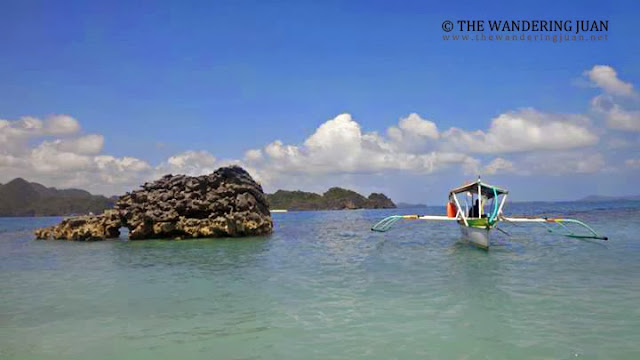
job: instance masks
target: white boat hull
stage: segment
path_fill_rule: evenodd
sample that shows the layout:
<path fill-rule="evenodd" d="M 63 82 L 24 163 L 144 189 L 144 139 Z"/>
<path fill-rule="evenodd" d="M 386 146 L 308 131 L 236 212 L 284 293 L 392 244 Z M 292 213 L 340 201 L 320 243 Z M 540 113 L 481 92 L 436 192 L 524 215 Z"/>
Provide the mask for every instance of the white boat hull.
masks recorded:
<path fill-rule="evenodd" d="M 470 227 L 462 225 L 460 227 L 463 236 L 466 240 L 475 245 L 484 249 L 488 249 L 490 244 L 489 229 L 483 228 Z"/>

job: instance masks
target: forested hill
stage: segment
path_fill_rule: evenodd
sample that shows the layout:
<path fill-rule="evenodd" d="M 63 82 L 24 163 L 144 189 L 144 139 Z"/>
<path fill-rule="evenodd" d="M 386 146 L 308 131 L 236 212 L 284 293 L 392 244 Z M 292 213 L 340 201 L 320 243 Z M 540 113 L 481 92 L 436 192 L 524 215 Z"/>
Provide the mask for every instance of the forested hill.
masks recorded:
<path fill-rule="evenodd" d="M 310 192 L 279 190 L 272 194 L 267 194 L 267 198 L 271 209 L 300 210 L 329 210 L 358 209 L 395 208 L 396 206 L 388 197 L 380 193 L 373 193 L 366 197 L 354 191 L 337 187 L 333 187 L 322 195 Z"/>
<path fill-rule="evenodd" d="M 93 195 L 86 191 L 77 189 L 66 189 L 60 190 L 51 187 L 49 188 L 37 183 L 29 182 L 21 178 L 17 178 L 5 184 L 0 184 L 0 216 L 62 216 L 75 214 L 100 213 L 104 210 L 112 207 L 115 200 L 99 195 Z"/>

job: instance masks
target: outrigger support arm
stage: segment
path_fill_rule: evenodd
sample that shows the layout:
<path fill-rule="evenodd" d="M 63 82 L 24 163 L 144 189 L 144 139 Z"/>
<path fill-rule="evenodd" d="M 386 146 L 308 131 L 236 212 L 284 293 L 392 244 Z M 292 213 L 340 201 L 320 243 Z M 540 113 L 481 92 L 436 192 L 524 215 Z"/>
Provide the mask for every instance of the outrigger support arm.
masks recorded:
<path fill-rule="evenodd" d="M 556 223 L 566 229 L 569 232 L 561 235 L 574 238 L 589 239 L 608 240 L 608 237 L 599 235 L 596 231 L 586 224 L 581 221 L 575 219 L 553 218 L 527 218 L 505 217 L 504 216 L 500 218 L 508 222 L 528 222 L 541 223 L 545 225 L 548 223 Z M 573 233 L 570 229 L 562 223 L 571 223 L 579 225 L 589 231 L 592 235 L 581 235 Z M 547 227 L 549 232 L 554 232 L 552 228 Z"/>
<path fill-rule="evenodd" d="M 405 219 L 406 220 L 424 220 L 447 221 L 457 221 L 457 218 L 448 217 L 446 216 L 424 215 L 393 215 L 385 218 L 380 221 L 372 226 L 371 230 L 380 232 L 384 232 L 390 229 L 397 221 Z"/>
<path fill-rule="evenodd" d="M 466 226 L 468 226 L 468 223 L 465 215 L 460 205 L 456 195 L 454 194 L 452 197 L 454 201 L 457 208 L 457 212 L 455 220 L 461 218 Z"/>

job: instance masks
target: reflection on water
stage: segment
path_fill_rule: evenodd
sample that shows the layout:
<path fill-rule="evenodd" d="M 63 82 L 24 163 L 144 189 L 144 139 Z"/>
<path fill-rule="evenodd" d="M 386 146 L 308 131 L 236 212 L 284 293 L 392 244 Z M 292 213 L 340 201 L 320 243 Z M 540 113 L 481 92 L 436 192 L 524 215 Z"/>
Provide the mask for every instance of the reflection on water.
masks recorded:
<path fill-rule="evenodd" d="M 552 236 L 543 228 L 503 225 L 508 235 L 494 231 L 489 253 L 461 241 L 457 224 L 408 221 L 383 234 L 369 231 L 371 224 L 396 210 L 274 213 L 276 229 L 272 236 L 243 239 L 209 239 L 174 241 L 111 241 L 88 243 L 33 241 L 31 229 L 54 223 L 59 219 L 0 219 L 0 280 L 3 285 L 0 308 L 0 358 L 112 359 L 117 358 L 249 358 L 253 359 L 346 358 L 574 358 L 639 358 L 640 318 L 637 305 L 640 288 L 640 238 L 640 203 L 509 204 L 511 214 L 574 214 L 611 238 L 607 244 Z M 427 213 L 442 213 L 445 208 L 428 208 Z"/>

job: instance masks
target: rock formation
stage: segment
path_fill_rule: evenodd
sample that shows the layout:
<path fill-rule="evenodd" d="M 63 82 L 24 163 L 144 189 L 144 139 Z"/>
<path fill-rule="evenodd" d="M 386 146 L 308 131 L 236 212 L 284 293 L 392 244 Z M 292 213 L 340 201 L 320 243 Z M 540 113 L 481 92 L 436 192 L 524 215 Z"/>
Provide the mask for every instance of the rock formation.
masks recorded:
<path fill-rule="evenodd" d="M 97 240 L 119 236 L 119 228 L 123 226 L 129 228 L 129 239 L 171 238 L 176 239 L 206 237 L 235 237 L 267 234 L 272 231 L 273 225 L 267 201 L 260 185 L 256 183 L 246 171 L 236 166 L 219 168 L 212 174 L 195 177 L 180 175 L 167 175 L 156 181 L 142 185 L 142 189 L 128 193 L 119 198 L 114 209 L 97 216 L 85 216 L 67 219 L 55 226 L 37 230 L 35 235 L 41 239 Z"/>
<path fill-rule="evenodd" d="M 385 194 L 381 193 L 371 193 L 368 197 L 368 202 L 369 208 L 381 209 L 396 208 L 396 206 L 391 199 L 386 196 Z"/>
<path fill-rule="evenodd" d="M 256 183 L 246 171 L 239 167 L 226 167 L 216 170 L 213 174 L 196 177 L 168 175 L 152 183 L 145 183 L 141 189 L 120 197 L 115 208 L 120 212 L 124 223 L 130 230 L 130 239 L 163 238 L 244 236 L 266 234 L 272 232 L 272 222 L 267 202 L 260 185 Z"/>

